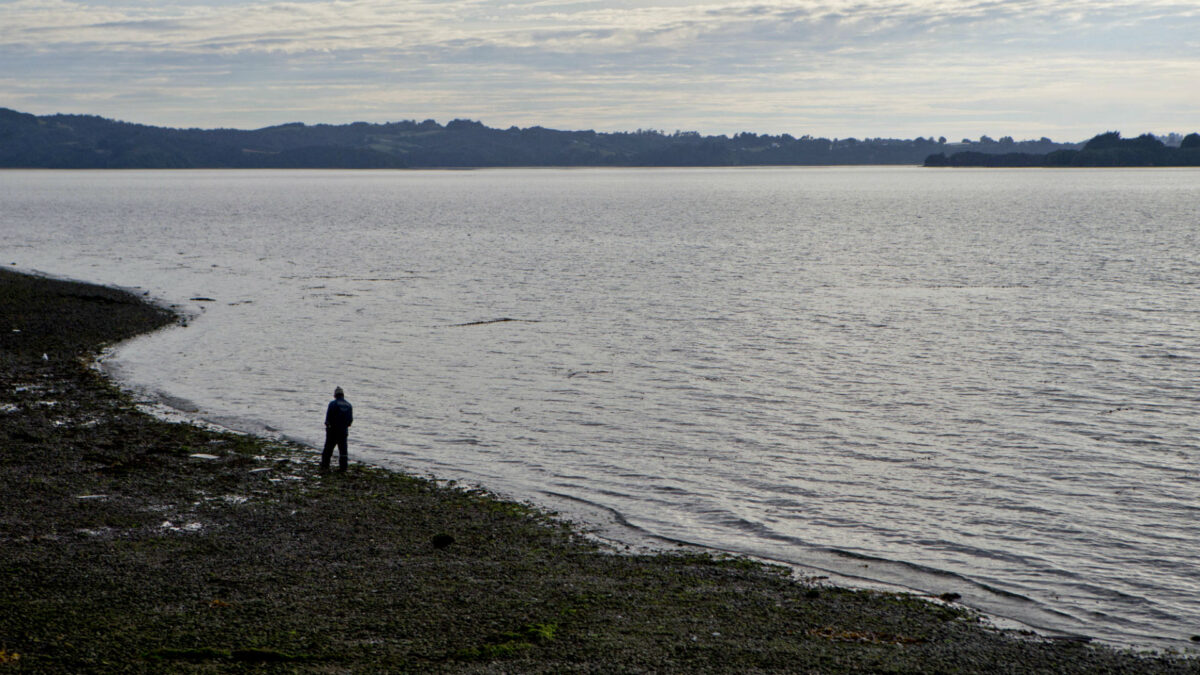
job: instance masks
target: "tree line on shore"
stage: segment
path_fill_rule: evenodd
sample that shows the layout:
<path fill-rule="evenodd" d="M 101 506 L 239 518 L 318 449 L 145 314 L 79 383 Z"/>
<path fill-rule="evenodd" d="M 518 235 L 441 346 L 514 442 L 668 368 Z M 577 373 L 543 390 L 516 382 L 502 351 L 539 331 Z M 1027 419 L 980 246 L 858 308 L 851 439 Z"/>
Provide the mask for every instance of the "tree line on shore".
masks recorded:
<path fill-rule="evenodd" d="M 1088 141 L 1079 149 L 1061 149 L 1042 154 L 1022 152 L 991 154 L 967 151 L 951 154 L 939 153 L 928 156 L 924 164 L 929 167 L 1008 167 L 1019 168 L 1042 167 L 1143 167 L 1200 166 L 1200 134 L 1192 133 L 1182 138 L 1178 147 L 1170 146 L 1148 133 L 1135 138 L 1125 139 L 1116 131 L 1098 135 Z"/>
<path fill-rule="evenodd" d="M 946 139 L 834 138 L 746 133 L 706 136 L 695 132 L 640 130 L 629 132 L 564 131 L 540 127 L 496 129 L 471 120 L 455 120 L 443 125 L 431 120 L 375 124 L 362 122 L 340 125 L 291 123 L 254 130 L 218 129 L 178 129 L 133 124 L 90 115 L 36 115 L 0 108 L 0 167 L 11 168 L 445 168 L 535 166 L 711 166 L 921 164 L 929 155 L 955 149 L 984 154 L 1010 153 L 1041 154 L 1076 148 L 1077 144 L 1057 143 L 1048 138 L 1017 142 L 1010 137 L 948 143 Z"/>

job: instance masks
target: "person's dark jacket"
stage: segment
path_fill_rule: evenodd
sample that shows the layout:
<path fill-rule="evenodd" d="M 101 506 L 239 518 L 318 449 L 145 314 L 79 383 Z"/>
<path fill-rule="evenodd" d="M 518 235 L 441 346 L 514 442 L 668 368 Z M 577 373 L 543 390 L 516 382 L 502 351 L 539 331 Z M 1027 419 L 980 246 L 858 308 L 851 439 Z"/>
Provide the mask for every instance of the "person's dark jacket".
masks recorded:
<path fill-rule="evenodd" d="M 349 428 L 353 421 L 353 410 L 351 404 L 343 398 L 336 398 L 328 405 L 325 421 L 326 426 L 332 429 L 339 430 L 345 430 Z"/>

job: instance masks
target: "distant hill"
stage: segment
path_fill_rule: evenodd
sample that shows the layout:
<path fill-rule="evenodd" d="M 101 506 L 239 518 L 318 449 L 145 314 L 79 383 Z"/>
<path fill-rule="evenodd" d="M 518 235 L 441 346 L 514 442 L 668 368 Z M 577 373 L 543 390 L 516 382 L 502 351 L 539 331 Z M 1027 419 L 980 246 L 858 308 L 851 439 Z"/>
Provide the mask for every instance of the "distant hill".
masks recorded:
<path fill-rule="evenodd" d="M 1192 133 L 1183 138 L 1179 147 L 1168 146 L 1154 136 L 1147 134 L 1131 139 L 1123 139 L 1118 132 L 1108 132 L 1097 136 L 1085 143 L 1080 150 L 1062 149 L 1043 154 L 1015 152 L 1002 154 L 984 154 L 976 152 L 959 152 L 948 156 L 943 152 L 926 157 L 925 166 L 934 167 L 1145 167 L 1200 166 L 1200 134 Z"/>
<path fill-rule="evenodd" d="M 1010 138 L 949 144 L 943 139 L 834 139 L 741 133 L 734 136 L 703 136 L 694 132 L 665 133 L 652 130 L 615 133 L 552 130 L 541 127 L 494 129 L 470 120 L 455 120 L 443 126 L 432 120 L 380 124 L 310 125 L 295 123 L 254 130 L 164 128 L 127 123 L 88 115 L 34 115 L 0 108 L 0 168 L 422 168 L 536 166 L 696 166 L 918 164 L 931 154 L 954 149 L 986 153 L 1048 153 L 1078 146 L 1047 140 L 1015 142 Z"/>

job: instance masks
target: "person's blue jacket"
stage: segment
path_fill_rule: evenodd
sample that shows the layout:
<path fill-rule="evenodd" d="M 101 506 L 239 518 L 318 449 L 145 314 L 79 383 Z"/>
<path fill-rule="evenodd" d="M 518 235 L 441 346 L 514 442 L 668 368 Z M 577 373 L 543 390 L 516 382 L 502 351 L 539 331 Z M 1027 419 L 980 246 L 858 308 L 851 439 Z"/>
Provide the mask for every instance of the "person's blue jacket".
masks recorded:
<path fill-rule="evenodd" d="M 343 398 L 336 398 L 328 405 L 325 421 L 326 426 L 332 429 L 343 430 L 348 429 L 351 425 L 353 421 L 353 410 L 351 404 Z"/>

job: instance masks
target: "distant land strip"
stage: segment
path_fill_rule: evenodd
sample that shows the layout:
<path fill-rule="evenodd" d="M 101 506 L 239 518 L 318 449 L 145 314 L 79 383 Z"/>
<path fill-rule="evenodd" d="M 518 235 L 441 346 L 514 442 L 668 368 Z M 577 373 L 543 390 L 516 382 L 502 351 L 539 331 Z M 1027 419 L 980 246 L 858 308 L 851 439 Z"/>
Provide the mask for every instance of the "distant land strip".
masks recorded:
<path fill-rule="evenodd" d="M 432 120 L 375 124 L 362 122 L 340 125 L 291 123 L 254 130 L 164 128 L 116 121 L 92 115 L 61 114 L 38 116 L 0 107 L 0 168 L 104 169 L 167 168 L 352 168 L 356 169 L 530 167 L 663 167 L 817 165 L 921 165 L 930 155 L 963 153 L 1041 155 L 1080 148 L 1080 144 L 1055 142 L 1049 139 L 1018 141 L 1006 136 L 996 141 L 984 135 L 977 141 L 948 142 L 946 138 L 823 138 L 743 132 L 735 135 L 703 136 L 696 132 L 638 130 L 630 132 L 560 131 L 541 127 L 496 129 L 462 118 L 442 125 Z"/>
<path fill-rule="evenodd" d="M 1131 139 L 1121 138 L 1120 132 L 1109 132 L 1095 136 L 1080 149 L 1062 149 L 1042 154 L 1024 152 L 994 153 L 967 151 L 952 154 L 938 153 L 925 158 L 925 167 L 1005 167 L 1009 168 L 1102 167 L 1169 167 L 1200 166 L 1200 134 L 1192 133 L 1182 138 L 1179 147 L 1169 146 L 1154 136 L 1147 134 Z"/>

